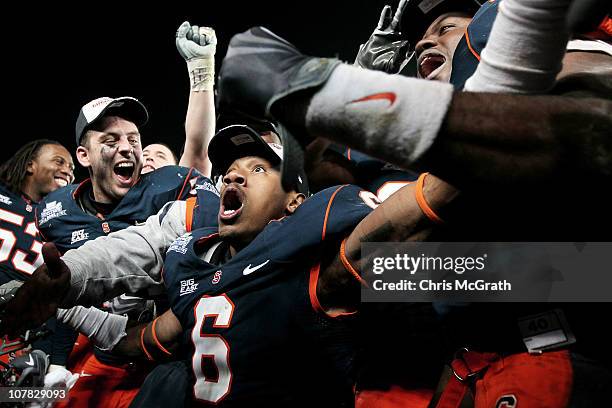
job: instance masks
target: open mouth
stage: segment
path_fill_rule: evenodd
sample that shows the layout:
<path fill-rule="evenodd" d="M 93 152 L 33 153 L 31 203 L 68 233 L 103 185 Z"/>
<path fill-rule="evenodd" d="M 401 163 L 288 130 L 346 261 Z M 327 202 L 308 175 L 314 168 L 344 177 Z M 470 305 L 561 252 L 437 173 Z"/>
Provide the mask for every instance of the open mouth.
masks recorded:
<path fill-rule="evenodd" d="M 243 207 L 244 197 L 244 193 L 240 190 L 234 187 L 226 188 L 222 197 L 221 202 L 219 214 L 220 219 L 226 222 L 236 220 L 240 215 L 242 211 Z"/>
<path fill-rule="evenodd" d="M 55 183 L 60 187 L 64 187 L 68 185 L 69 183 L 70 182 L 66 179 L 65 178 L 56 176 L 54 179 Z"/>
<path fill-rule="evenodd" d="M 418 67 L 419 75 L 423 78 L 428 79 L 432 79 L 441 71 L 443 66 L 445 65 L 446 59 L 444 56 L 437 54 L 429 54 L 425 56 L 420 58 Z"/>
<path fill-rule="evenodd" d="M 113 169 L 114 173 L 119 181 L 124 184 L 129 184 L 131 183 L 135 167 L 133 162 L 122 162 L 115 165 Z"/>

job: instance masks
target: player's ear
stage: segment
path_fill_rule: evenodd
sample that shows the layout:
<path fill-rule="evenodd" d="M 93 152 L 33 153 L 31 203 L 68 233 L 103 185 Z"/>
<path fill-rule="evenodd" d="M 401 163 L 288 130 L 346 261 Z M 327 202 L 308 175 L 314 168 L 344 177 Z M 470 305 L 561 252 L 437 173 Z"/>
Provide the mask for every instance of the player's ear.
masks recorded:
<path fill-rule="evenodd" d="M 78 146 L 76 152 L 76 157 L 79 163 L 84 167 L 90 167 L 91 163 L 90 164 L 90 159 L 87 148 L 83 146 Z"/>
<path fill-rule="evenodd" d="M 286 207 L 286 214 L 289 215 L 293 214 L 298 207 L 303 203 L 305 199 L 305 195 L 301 193 L 293 192 L 292 191 L 289 198 L 290 198 L 288 203 Z"/>
<path fill-rule="evenodd" d="M 26 173 L 27 175 L 31 175 L 35 172 L 37 164 L 34 160 L 30 160 L 27 164 L 26 169 Z"/>

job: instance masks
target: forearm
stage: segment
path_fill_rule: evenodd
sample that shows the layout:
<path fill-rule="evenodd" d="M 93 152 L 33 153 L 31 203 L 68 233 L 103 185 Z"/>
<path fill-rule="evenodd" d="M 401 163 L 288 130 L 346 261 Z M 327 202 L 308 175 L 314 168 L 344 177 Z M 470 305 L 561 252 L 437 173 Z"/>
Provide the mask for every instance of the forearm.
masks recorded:
<path fill-rule="evenodd" d="M 152 322 L 135 326 L 128 329 L 125 337 L 121 339 L 113 349 L 113 353 L 130 357 L 142 357 L 151 360 L 159 361 L 171 359 L 174 353 L 179 348 L 178 340 L 182 330 L 180 323 L 170 309 Z"/>
<path fill-rule="evenodd" d="M 99 347 L 105 350 L 112 349 L 126 334 L 127 316 L 112 314 L 93 307 L 87 308 L 81 306 L 77 306 L 70 309 L 58 309 L 57 314 L 57 318 L 71 327 L 75 330 L 82 333 L 92 340 Z"/>
<path fill-rule="evenodd" d="M 608 173 L 612 152 L 608 135 L 612 133 L 612 101 L 592 98 L 583 99 L 560 96 L 536 96 L 450 92 L 443 84 L 340 66 L 336 69 L 324 87 L 313 95 L 297 94 L 291 97 L 289 107 L 273 112 L 281 121 L 290 127 L 306 129 L 309 134 L 325 137 L 404 168 L 416 167 L 433 172 L 461 188 L 474 184 L 493 183 L 536 182 L 554 177 L 571 168 L 578 168 L 586 163 L 595 164 L 590 170 Z M 375 95 L 375 100 L 359 101 L 365 97 Z"/>
<path fill-rule="evenodd" d="M 215 116 L 214 96 L 212 90 L 207 90 L 197 91 L 191 90 L 189 98 L 189 102 L 186 116 L 185 127 L 186 139 L 183 153 L 180 160 L 179 165 L 187 167 L 194 167 L 206 176 L 210 176 L 211 166 L 209 158 L 208 160 L 207 150 L 210 140 L 214 134 L 216 125 Z"/>
<path fill-rule="evenodd" d="M 433 219 L 431 213 L 439 217 L 443 217 L 447 206 L 453 202 L 460 192 L 451 185 L 432 175 L 423 176 L 424 184 L 413 183 L 404 187 L 393 194 L 358 224 L 341 246 L 340 251 L 335 248 L 335 253 L 328 265 L 322 266 L 320 277 L 317 287 L 317 295 L 321 303 L 332 310 L 355 310 L 359 302 L 359 287 L 367 277 L 363 266 L 367 264 L 367 260 L 362 258 L 361 245 L 368 242 L 401 242 L 426 240 L 441 219 Z M 416 193 L 419 187 L 422 199 L 419 204 Z"/>
<path fill-rule="evenodd" d="M 419 166 L 462 188 L 487 184 L 520 183 L 540 183 L 571 172 L 587 172 L 609 175 L 612 163 L 612 144 L 609 137 L 612 132 L 612 101 L 592 98 L 584 99 L 555 96 L 533 96 L 456 93 L 439 134 L 429 151 L 418 162 Z"/>
<path fill-rule="evenodd" d="M 62 307 L 70 307 L 77 304 L 90 305 L 106 300 L 124 293 L 135 293 L 141 290 L 161 290 L 163 285 L 160 281 L 160 275 L 166 250 L 177 237 L 185 233 L 185 204 L 182 200 L 168 204 L 169 209 L 163 208 L 159 214 L 149 217 L 144 225 L 132 227 L 119 231 L 86 243 L 78 249 L 69 251 L 62 258 L 71 271 L 71 288 L 62 303 Z"/>
<path fill-rule="evenodd" d="M 459 190 L 453 186 L 437 177 L 430 174 L 422 177 L 422 187 L 417 183 L 412 183 L 403 187 L 387 199 L 365 218 L 360 222 L 346 240 L 345 251 L 348 258 L 360 269 L 360 249 L 362 243 L 371 242 L 394 242 L 421 241 L 426 239 L 435 227 L 437 223 L 444 219 L 445 208 L 454 201 L 459 194 Z M 426 206 L 442 219 L 436 221 L 428 215 Z M 420 188 L 425 202 L 417 200 L 417 193 Z"/>

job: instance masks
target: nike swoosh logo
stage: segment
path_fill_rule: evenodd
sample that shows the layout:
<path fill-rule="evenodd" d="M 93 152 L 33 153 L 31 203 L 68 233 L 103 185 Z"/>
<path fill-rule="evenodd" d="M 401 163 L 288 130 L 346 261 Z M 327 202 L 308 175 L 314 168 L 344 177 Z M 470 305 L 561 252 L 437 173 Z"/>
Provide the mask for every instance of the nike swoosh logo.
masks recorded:
<path fill-rule="evenodd" d="M 34 362 L 31 354 L 27 357 L 29 357 L 28 361 L 27 361 L 24 363 L 30 366 L 33 366 L 34 364 Z"/>
<path fill-rule="evenodd" d="M 269 260 L 266 260 L 266 261 L 256 266 L 253 267 L 252 268 L 250 263 L 243 271 L 243 275 L 248 275 L 252 273 L 269 263 Z"/>
<path fill-rule="evenodd" d="M 94 376 L 91 374 L 86 373 L 82 370 L 80 374 L 81 377 L 85 377 Z"/>
<path fill-rule="evenodd" d="M 392 92 L 385 92 L 383 93 L 378 93 L 366 96 L 362 98 L 349 102 L 349 104 L 362 102 L 376 100 L 386 100 L 389 102 L 389 106 L 393 105 L 396 99 L 396 94 Z"/>

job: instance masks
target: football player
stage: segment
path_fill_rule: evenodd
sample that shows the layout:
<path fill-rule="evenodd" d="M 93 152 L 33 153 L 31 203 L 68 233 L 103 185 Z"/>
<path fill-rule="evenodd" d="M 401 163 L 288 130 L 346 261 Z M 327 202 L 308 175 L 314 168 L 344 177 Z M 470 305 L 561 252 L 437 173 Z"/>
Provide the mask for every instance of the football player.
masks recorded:
<path fill-rule="evenodd" d="M 70 153 L 58 142 L 44 139 L 40 139 L 28 143 L 22 147 L 8 160 L 0 168 L 0 232 L 2 236 L 2 244 L 0 248 L 0 285 L 12 280 L 25 280 L 42 262 L 41 250 L 42 246 L 35 224 L 34 209 L 38 202 L 49 193 L 74 181 L 74 165 Z"/>
<path fill-rule="evenodd" d="M 222 129 L 211 141 L 210 156 L 215 174 L 220 174 L 223 180 L 218 228 L 203 227 L 198 221 L 196 206 L 192 217 L 181 202 L 175 203 L 140 227 L 127 229 L 84 245 L 64 256 L 75 284 L 85 272 L 93 285 L 83 291 L 75 287 L 80 302 L 86 302 L 106 291 L 99 283 L 102 276 L 114 276 L 112 286 L 151 286 L 161 275 L 161 263 L 145 271 L 142 267 L 167 252 L 163 275 L 172 308 L 153 323 L 130 329 L 112 350 L 133 356 L 142 355 L 157 360 L 181 355 L 179 344 L 186 344 L 194 375 L 194 395 L 197 400 L 231 405 L 244 403 L 291 406 L 352 404 L 354 398 L 352 390 L 354 339 L 351 334 L 351 317 L 359 308 L 359 291 L 362 280 L 358 271 L 360 242 L 372 240 L 402 240 L 426 236 L 434 225 L 430 215 L 455 199 L 456 189 L 432 176 L 418 186 L 407 186 L 372 212 L 378 203 L 372 194 L 354 186 L 346 185 L 324 190 L 305 200 L 305 177 L 297 176 L 290 191 L 283 190 L 280 180 L 282 149 L 275 140 L 261 138 L 258 133 L 245 126 L 237 125 Z M 68 269 L 63 269 L 63 288 L 58 291 L 66 294 Z M 419 204 L 414 197 L 418 187 L 427 199 Z M 58 265 L 48 256 L 51 270 Z M 318 393 L 305 392 L 316 386 Z M 75 300 L 69 292 L 64 300 Z"/>

